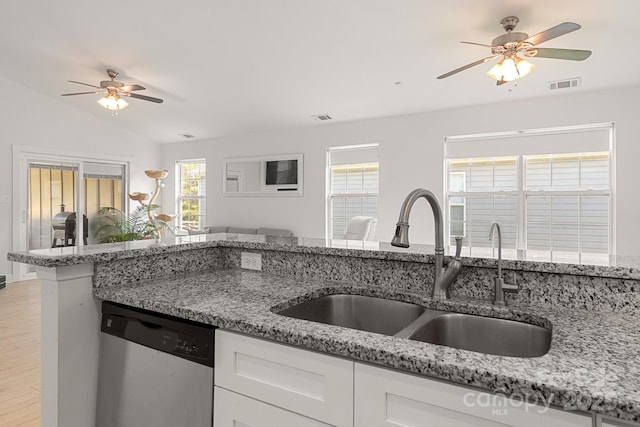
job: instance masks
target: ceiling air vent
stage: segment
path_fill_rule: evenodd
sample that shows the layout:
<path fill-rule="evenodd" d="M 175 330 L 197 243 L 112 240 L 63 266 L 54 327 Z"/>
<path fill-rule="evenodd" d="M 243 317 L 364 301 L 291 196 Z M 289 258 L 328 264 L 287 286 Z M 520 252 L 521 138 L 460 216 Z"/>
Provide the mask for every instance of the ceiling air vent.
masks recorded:
<path fill-rule="evenodd" d="M 579 78 L 574 78 L 562 80 L 552 81 L 548 82 L 548 86 L 551 91 L 556 90 L 563 89 L 576 88 L 581 86 L 581 78 L 577 77 Z"/>
<path fill-rule="evenodd" d="M 314 120 L 321 121 L 325 121 L 332 120 L 332 117 L 328 114 L 321 114 L 319 115 L 315 115 L 311 116 Z"/>

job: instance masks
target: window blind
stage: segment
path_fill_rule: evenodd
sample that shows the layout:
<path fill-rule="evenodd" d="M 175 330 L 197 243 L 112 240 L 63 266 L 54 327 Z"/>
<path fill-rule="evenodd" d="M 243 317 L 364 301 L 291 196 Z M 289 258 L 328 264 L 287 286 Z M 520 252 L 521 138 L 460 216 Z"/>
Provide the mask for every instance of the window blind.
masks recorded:
<path fill-rule="evenodd" d="M 580 254 L 595 257 L 608 255 L 610 248 L 610 204 L 609 155 L 606 151 L 597 153 L 536 156 L 525 156 L 524 162 L 525 172 L 525 182 L 526 248 L 529 256 L 550 261 L 552 257 L 556 260 L 568 262 L 580 262 Z"/>

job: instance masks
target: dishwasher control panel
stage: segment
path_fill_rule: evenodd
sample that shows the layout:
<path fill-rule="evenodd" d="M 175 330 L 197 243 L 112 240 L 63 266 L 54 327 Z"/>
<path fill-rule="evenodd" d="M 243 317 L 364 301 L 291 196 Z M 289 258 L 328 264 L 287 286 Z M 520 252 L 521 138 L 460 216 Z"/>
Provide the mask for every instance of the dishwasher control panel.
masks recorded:
<path fill-rule="evenodd" d="M 160 314 L 105 302 L 103 308 L 101 331 L 126 340 L 189 360 L 213 367 L 214 339 L 214 327 Z"/>

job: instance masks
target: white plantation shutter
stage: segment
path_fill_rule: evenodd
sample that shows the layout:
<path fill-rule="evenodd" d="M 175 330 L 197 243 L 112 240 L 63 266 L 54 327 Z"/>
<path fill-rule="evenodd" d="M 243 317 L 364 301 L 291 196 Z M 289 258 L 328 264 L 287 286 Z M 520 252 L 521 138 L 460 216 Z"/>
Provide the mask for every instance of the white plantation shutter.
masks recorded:
<path fill-rule="evenodd" d="M 352 147 L 345 149 L 330 149 L 328 153 L 330 190 L 328 200 L 328 223 L 329 237 L 333 239 L 343 239 L 349 222 L 354 216 L 369 216 L 377 218 L 378 214 L 379 177 L 378 146 L 367 146 L 362 148 Z"/>
<path fill-rule="evenodd" d="M 455 148 L 446 147 L 447 186 L 446 190 L 448 231 L 451 245 L 455 236 L 464 236 L 466 254 L 476 256 L 493 256 L 492 242 L 488 239 L 490 224 L 497 221 L 501 226 L 503 242 L 503 256 L 510 258 L 520 258 L 562 262 L 607 264 L 612 250 L 612 185 L 611 180 L 612 126 L 573 129 L 565 133 L 531 132 L 525 136 L 516 135 L 486 138 L 474 136 L 467 141 L 460 137 L 454 138 Z M 521 148 L 525 154 L 514 155 L 453 158 L 464 152 L 486 154 L 491 147 L 500 153 L 511 153 Z M 575 148 L 580 146 L 580 137 L 584 142 L 583 146 L 601 151 L 562 152 L 562 148 Z M 485 147 L 481 141 L 490 142 Z"/>

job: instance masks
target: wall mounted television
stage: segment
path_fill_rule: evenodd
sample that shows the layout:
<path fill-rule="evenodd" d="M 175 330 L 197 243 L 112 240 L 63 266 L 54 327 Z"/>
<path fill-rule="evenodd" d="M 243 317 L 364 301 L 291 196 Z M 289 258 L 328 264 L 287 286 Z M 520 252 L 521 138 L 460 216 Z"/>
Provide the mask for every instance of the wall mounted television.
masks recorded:
<path fill-rule="evenodd" d="M 266 162 L 265 185 L 298 185 L 298 159 L 292 159 L 290 160 L 280 160 L 268 161 Z"/>

